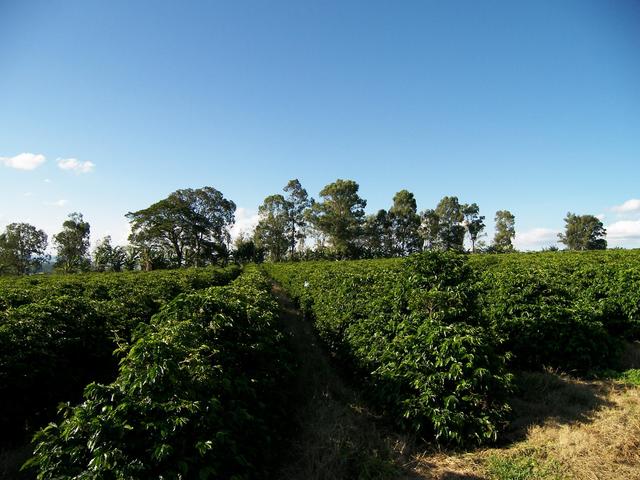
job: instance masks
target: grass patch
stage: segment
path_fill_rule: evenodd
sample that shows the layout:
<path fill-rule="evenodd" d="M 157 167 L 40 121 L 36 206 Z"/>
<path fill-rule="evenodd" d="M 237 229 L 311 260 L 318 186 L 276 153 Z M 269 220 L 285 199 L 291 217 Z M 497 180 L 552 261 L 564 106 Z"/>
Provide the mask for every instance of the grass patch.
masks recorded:
<path fill-rule="evenodd" d="M 541 460 L 535 457 L 535 453 L 531 455 L 523 454 L 507 456 L 508 457 L 494 455 L 489 457 L 487 461 L 487 473 L 492 480 L 563 480 L 568 477 L 563 474 L 563 469 L 560 463 L 553 459 Z"/>
<path fill-rule="evenodd" d="M 595 378 L 607 380 L 614 380 L 622 383 L 626 385 L 640 386 L 640 369 L 630 369 L 622 371 L 610 370 L 605 370 L 597 373 L 593 375 Z"/>

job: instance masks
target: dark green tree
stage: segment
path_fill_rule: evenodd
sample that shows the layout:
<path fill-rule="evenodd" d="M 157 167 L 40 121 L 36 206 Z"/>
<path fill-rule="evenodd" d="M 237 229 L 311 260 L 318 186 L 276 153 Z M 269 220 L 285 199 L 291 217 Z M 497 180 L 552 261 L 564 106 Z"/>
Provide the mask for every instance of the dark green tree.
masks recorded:
<path fill-rule="evenodd" d="M 357 241 L 361 234 L 365 213 L 366 201 L 358 195 L 359 186 L 355 181 L 339 179 L 321 189 L 320 195 L 322 201 L 314 203 L 310 209 L 309 218 L 314 227 L 322 234 L 326 235 L 335 254 L 342 258 L 349 257 L 353 258 L 358 254 L 358 248 Z"/>
<path fill-rule="evenodd" d="M 606 234 L 606 230 L 600 220 L 596 217 L 592 215 L 576 215 L 569 212 L 565 218 L 565 232 L 558 234 L 560 242 L 565 244 L 568 249 L 573 250 L 603 250 L 607 248 Z"/>
<path fill-rule="evenodd" d="M 38 271 L 49 256 L 45 252 L 47 245 L 47 236 L 45 232 L 27 223 L 13 223 L 6 226 L 4 233 L 0 234 L 0 272 L 5 273 L 23 274 Z"/>
<path fill-rule="evenodd" d="M 366 256 L 372 258 L 382 258 L 392 256 L 394 252 L 394 240 L 392 226 L 392 219 L 389 213 L 385 210 L 381 209 L 374 215 L 370 215 L 366 217 L 363 227 L 363 249 Z"/>
<path fill-rule="evenodd" d="M 235 262 L 240 264 L 253 263 L 260 263 L 264 261 L 264 250 L 263 250 L 257 246 L 253 239 L 245 237 L 241 235 L 234 242 L 233 258 Z"/>
<path fill-rule="evenodd" d="M 443 250 L 450 250 L 463 251 L 465 228 L 463 224 L 464 218 L 462 207 L 459 202 L 457 197 L 453 196 L 444 196 L 438 204 L 435 210 L 438 220 L 438 247 Z"/>
<path fill-rule="evenodd" d="M 297 245 L 303 246 L 306 235 L 305 231 L 307 224 L 305 213 L 311 204 L 307 191 L 303 188 L 298 179 L 291 179 L 284 188 L 284 192 L 288 195 L 285 197 L 288 213 L 288 221 L 286 231 L 289 243 L 289 250 L 290 258 L 294 257 Z"/>
<path fill-rule="evenodd" d="M 227 251 L 230 240 L 229 228 L 234 224 L 235 203 L 225 198 L 222 193 L 211 187 L 205 187 L 198 189 L 189 189 L 177 190 L 164 199 L 145 209 L 129 213 L 125 216 L 130 220 L 132 232 L 129 239 L 132 243 L 144 248 L 149 252 L 165 252 L 175 266 L 189 265 L 198 266 L 213 262 L 223 245 Z"/>
<path fill-rule="evenodd" d="M 271 261 L 283 261 L 287 252 L 290 247 L 290 229 L 291 225 L 290 204 L 281 194 L 267 196 L 259 208 L 259 221 L 254 232 L 254 240 L 257 247 L 263 250 Z"/>
<path fill-rule="evenodd" d="M 479 206 L 475 203 L 470 204 L 465 204 L 462 208 L 462 212 L 464 216 L 464 225 L 469 236 L 472 247 L 471 251 L 475 254 L 477 239 L 486 226 L 484 222 L 485 217 L 479 214 Z"/>
<path fill-rule="evenodd" d="M 394 243 L 394 254 L 402 256 L 406 256 L 421 250 L 421 240 L 419 232 L 420 226 L 420 217 L 417 213 L 417 206 L 414 194 L 406 190 L 401 190 L 394 195 L 393 200 L 393 204 L 389 211 L 389 216 L 391 221 Z"/>
<path fill-rule="evenodd" d="M 509 210 L 501 210 L 496 212 L 495 217 L 495 234 L 493 242 L 493 250 L 500 253 L 510 252 L 514 251 L 513 242 L 515 235 L 515 217 Z"/>
<path fill-rule="evenodd" d="M 114 246 L 110 236 L 106 236 L 100 240 L 99 240 L 93 252 L 93 266 L 96 271 L 110 271 L 117 272 L 122 271 L 125 264 L 127 254 L 124 248 L 118 245 Z"/>
<path fill-rule="evenodd" d="M 90 261 L 88 254 L 90 243 L 90 224 L 84 220 L 82 214 L 77 212 L 69 214 L 68 218 L 63 224 L 63 230 L 53 237 L 57 252 L 56 267 L 67 273 L 86 271 L 90 268 Z"/>
<path fill-rule="evenodd" d="M 439 218 L 434 209 L 427 209 L 420 214 L 421 222 L 419 232 L 422 239 L 424 248 L 430 250 L 437 248 L 439 235 Z"/>
<path fill-rule="evenodd" d="M 123 267 L 125 270 L 132 271 L 140 267 L 141 267 L 140 262 L 140 249 L 133 245 L 129 244 L 123 248 L 125 254 L 124 259 Z"/>

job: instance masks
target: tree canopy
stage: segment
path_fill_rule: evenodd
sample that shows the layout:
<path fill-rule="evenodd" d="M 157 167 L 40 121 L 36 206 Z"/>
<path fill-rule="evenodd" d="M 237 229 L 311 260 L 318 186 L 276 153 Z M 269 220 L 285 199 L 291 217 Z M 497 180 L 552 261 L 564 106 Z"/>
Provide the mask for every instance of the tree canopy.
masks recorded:
<path fill-rule="evenodd" d="M 234 224 L 236 206 L 234 202 L 226 199 L 221 192 L 211 187 L 204 187 L 199 189 L 184 189 L 175 191 L 165 198 L 145 209 L 134 212 L 130 212 L 126 215 L 131 223 L 130 241 L 139 246 L 150 256 L 164 253 L 169 259 L 171 264 L 178 267 L 185 265 L 201 266 L 213 262 L 217 256 L 227 253 L 230 240 L 229 228 Z"/>
<path fill-rule="evenodd" d="M 606 236 L 606 231 L 601 221 L 596 217 L 592 215 L 578 215 L 568 212 L 564 220 L 565 222 L 565 232 L 558 235 L 560 242 L 565 244 L 568 249 L 573 250 L 601 250 L 606 249 L 607 245 Z"/>
<path fill-rule="evenodd" d="M 272 261 L 280 261 L 284 259 L 287 252 L 290 247 L 291 236 L 289 235 L 290 219 L 290 205 L 281 194 L 267 196 L 258 210 L 259 216 L 259 220 L 254 233 L 254 239 L 257 247 L 262 248 Z"/>
<path fill-rule="evenodd" d="M 513 240 L 515 236 L 515 217 L 509 210 L 498 210 L 495 215 L 495 233 L 493 243 L 493 249 L 497 252 L 510 252 L 514 250 L 513 244 Z"/>
<path fill-rule="evenodd" d="M 358 195 L 359 186 L 355 181 L 339 179 L 324 187 L 319 193 L 323 201 L 312 203 L 309 214 L 309 219 L 315 228 L 328 237 L 332 247 L 338 255 L 348 257 L 355 254 L 357 250 L 357 239 L 361 235 L 365 214 L 364 210 L 367 202 Z"/>
<path fill-rule="evenodd" d="M 4 233 L 0 234 L 0 272 L 19 274 L 24 274 L 39 270 L 44 262 L 49 258 L 45 252 L 47 245 L 47 236 L 45 232 L 27 223 L 13 223 L 6 226 Z"/>
<path fill-rule="evenodd" d="M 417 205 L 414 194 L 404 189 L 396 193 L 393 198 L 393 204 L 389 211 L 389 215 L 393 237 L 395 254 L 405 256 L 417 252 L 421 250 L 422 242 L 419 234 L 420 222 L 420 217 L 417 213 Z"/>
<path fill-rule="evenodd" d="M 90 264 L 90 260 L 88 255 L 90 243 L 90 224 L 85 221 L 81 213 L 74 212 L 69 214 L 68 218 L 63 224 L 63 230 L 54 236 L 54 241 L 57 251 L 56 267 L 61 269 L 65 273 L 85 271 L 89 270 Z"/>

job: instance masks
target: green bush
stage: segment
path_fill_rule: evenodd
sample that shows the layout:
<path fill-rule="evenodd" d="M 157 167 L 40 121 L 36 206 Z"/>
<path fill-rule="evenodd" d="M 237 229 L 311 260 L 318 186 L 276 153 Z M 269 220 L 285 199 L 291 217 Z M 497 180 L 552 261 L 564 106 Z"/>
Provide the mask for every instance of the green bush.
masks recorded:
<path fill-rule="evenodd" d="M 206 286 L 226 284 L 238 275 L 240 269 L 234 267 L 226 269 L 213 268 L 172 271 L 39 276 L 0 281 L 0 305 L 6 306 L 0 313 L 0 409 L 3 413 L 0 423 L 3 432 L 2 443 L 20 442 L 24 434 L 45 423 L 52 417 L 59 402 L 79 399 L 85 386 L 91 381 L 111 381 L 117 372 L 117 361 L 112 352 L 120 345 L 125 345 L 138 324 L 148 322 L 152 315 L 179 293 L 191 291 Z"/>
<path fill-rule="evenodd" d="M 388 412 L 401 425 L 426 437 L 436 438 L 440 442 L 453 444 L 478 443 L 494 440 L 508 410 L 505 400 L 512 380 L 505 368 L 506 357 L 496 352 L 497 339 L 488 331 L 475 325 L 477 309 L 473 278 L 461 255 L 428 251 L 401 262 L 382 261 L 336 262 L 313 263 L 308 265 L 274 264 L 264 266 L 301 304 L 305 311 L 312 314 L 318 333 L 332 350 L 359 375 L 371 393 L 370 397 Z"/>
<path fill-rule="evenodd" d="M 107 478 L 262 478 L 273 463 L 274 443 L 285 419 L 287 396 L 291 373 L 291 355 L 276 322 L 277 306 L 270 294 L 269 285 L 259 273 L 254 271 L 243 275 L 229 286 L 212 288 L 196 293 L 180 295 L 153 317 L 151 323 L 139 329 L 133 344 L 122 361 L 117 379 L 109 385 L 91 384 L 86 388 L 84 402 L 77 406 L 65 408 L 63 421 L 49 425 L 36 435 L 35 457 L 28 464 L 38 469 L 38 478 L 100 479 Z"/>

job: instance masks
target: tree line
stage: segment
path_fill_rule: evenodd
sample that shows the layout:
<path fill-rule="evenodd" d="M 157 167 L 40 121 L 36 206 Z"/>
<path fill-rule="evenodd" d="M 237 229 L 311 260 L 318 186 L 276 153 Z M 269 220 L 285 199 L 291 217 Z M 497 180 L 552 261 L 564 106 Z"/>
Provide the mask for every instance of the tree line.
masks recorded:
<path fill-rule="evenodd" d="M 62 230 L 53 236 L 53 245 L 56 252 L 54 266 L 60 272 L 142 270 L 223 264 L 230 262 L 301 260 L 327 258 L 342 259 L 398 257 L 429 249 L 477 253 L 506 253 L 514 251 L 515 216 L 506 209 L 495 212 L 495 234 L 490 244 L 484 241 L 486 225 L 477 203 L 461 203 L 456 196 L 444 196 L 434 208 L 418 212 L 414 194 L 403 189 L 395 194 L 388 210 L 382 208 L 370 216 L 365 213 L 367 201 L 359 196 L 359 186 L 355 181 L 339 179 L 323 187 L 317 200 L 312 198 L 297 179 L 291 179 L 280 193 L 267 196 L 258 208 L 259 220 L 253 232 L 243 234 L 231 245 L 230 228 L 234 225 L 236 205 L 213 187 L 178 190 L 147 208 L 125 214 L 132 226 L 128 246 L 114 245 L 109 236 L 100 239 L 90 253 L 90 226 L 81 213 L 71 213 L 62 225 Z M 47 253 L 48 239 L 46 233 L 27 223 L 11 223 L 0 236 L 0 274 L 24 274 L 38 272 L 50 259 Z M 571 250 L 606 249 L 606 232 L 601 221 L 594 216 L 568 213 L 565 219 L 565 231 L 559 235 L 559 241 Z M 465 239 L 470 248 L 465 249 Z"/>

